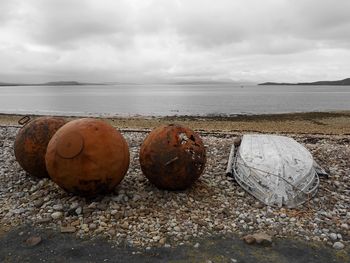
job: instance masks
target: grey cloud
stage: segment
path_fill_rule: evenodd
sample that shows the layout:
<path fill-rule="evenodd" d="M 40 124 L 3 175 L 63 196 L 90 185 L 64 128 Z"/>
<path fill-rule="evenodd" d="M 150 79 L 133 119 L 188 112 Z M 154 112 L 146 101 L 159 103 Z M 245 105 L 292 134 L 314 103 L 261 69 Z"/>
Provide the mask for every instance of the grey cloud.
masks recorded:
<path fill-rule="evenodd" d="M 350 52 L 350 17 L 347 12 L 350 8 L 350 1 L 346 0 L 298 0 L 248 0 L 232 1 L 180 0 L 176 1 L 150 0 L 145 1 L 129 0 L 114 1 L 110 0 L 32 0 L 14 1 L 0 1 L 0 28 L 3 32 L 0 36 L 0 68 L 10 76 L 23 74 L 45 75 L 49 77 L 80 76 L 95 77 L 100 80 L 118 78 L 156 79 L 177 77 L 192 78 L 261 78 L 274 75 L 311 78 L 315 76 L 304 75 L 297 69 L 309 64 L 309 70 L 316 69 L 321 77 L 325 71 L 342 74 L 346 74 L 346 67 L 350 68 L 350 62 L 345 61 Z M 323 69 L 315 65 L 326 63 L 328 52 L 333 52 L 337 58 L 330 62 L 331 69 Z"/>

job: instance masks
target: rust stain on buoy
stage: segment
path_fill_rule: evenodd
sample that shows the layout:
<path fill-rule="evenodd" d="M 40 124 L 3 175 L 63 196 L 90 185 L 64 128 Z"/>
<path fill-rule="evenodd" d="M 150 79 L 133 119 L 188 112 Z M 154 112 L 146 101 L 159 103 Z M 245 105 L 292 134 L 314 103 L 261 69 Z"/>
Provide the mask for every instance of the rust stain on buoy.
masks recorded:
<path fill-rule="evenodd" d="M 112 190 L 124 178 L 129 166 L 129 151 L 127 143 L 123 137 L 117 130 L 104 121 L 87 118 L 72 121 L 61 128 L 53 137 L 49 143 L 46 155 L 46 163 L 49 174 L 53 181 L 57 183 L 62 188 L 69 192 L 85 196 L 94 196 L 101 193 L 106 193 Z"/>
<path fill-rule="evenodd" d="M 48 144 L 51 138 L 59 128 L 63 126 L 66 122 L 63 118 L 53 117 L 41 117 L 29 122 L 29 117 L 26 116 L 20 120 L 27 120 L 21 124 L 26 124 L 20 130 L 17 135 L 14 146 L 14 150 L 16 159 L 23 169 L 28 173 L 32 175 L 40 178 L 44 177 L 48 177 L 45 162 L 45 155 Z"/>
<path fill-rule="evenodd" d="M 140 162 L 142 171 L 147 178 L 157 187 L 161 189 L 174 190 L 184 190 L 193 184 L 200 176 L 204 170 L 206 161 L 206 151 L 200 136 L 190 129 L 179 125 L 168 125 L 159 127 L 153 130 L 146 138 L 141 146 L 140 155 Z"/>

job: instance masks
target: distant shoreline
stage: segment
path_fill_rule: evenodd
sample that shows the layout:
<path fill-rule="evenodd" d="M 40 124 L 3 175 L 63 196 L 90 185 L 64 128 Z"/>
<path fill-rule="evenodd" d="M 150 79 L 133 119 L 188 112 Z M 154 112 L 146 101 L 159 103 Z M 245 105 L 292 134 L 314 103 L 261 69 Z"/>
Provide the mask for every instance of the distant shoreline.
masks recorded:
<path fill-rule="evenodd" d="M 293 83 L 285 83 L 269 82 L 261 83 L 257 85 L 270 85 L 268 86 L 275 85 L 281 85 L 279 86 L 286 85 L 291 85 L 296 86 L 294 85 L 313 86 L 320 86 L 324 85 L 335 86 L 350 86 L 350 78 L 346 78 L 346 79 L 334 81 L 321 81 L 311 82 Z"/>

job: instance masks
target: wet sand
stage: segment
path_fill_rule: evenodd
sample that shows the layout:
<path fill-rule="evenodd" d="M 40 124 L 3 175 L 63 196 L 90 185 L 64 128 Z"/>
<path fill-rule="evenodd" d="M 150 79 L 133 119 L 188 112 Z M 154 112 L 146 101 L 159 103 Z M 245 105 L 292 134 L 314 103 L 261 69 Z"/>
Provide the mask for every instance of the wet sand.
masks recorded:
<path fill-rule="evenodd" d="M 240 262 L 253 263 L 257 262 L 276 263 L 284 262 L 297 263 L 308 263 L 349 262 L 349 250 L 344 250 L 338 251 L 325 246 L 319 243 L 298 241 L 289 239 L 279 239 L 274 242 L 271 247 L 253 246 L 245 244 L 241 239 L 233 235 L 229 236 L 213 236 L 209 238 L 201 239 L 196 240 L 202 244 L 197 248 L 187 245 L 179 246 L 171 248 L 164 248 L 138 249 L 127 246 L 121 246 L 117 247 L 103 239 L 91 240 L 78 240 L 71 235 L 63 234 L 50 230 L 46 230 L 34 229 L 28 226 L 24 226 L 10 232 L 0 239 L 0 260 L 3 262 L 75 262 L 135 262 Z M 41 241 L 37 246 L 29 247 L 25 242 L 30 236 L 41 236 Z"/>
<path fill-rule="evenodd" d="M 114 117 L 102 118 L 109 122 L 114 126 L 120 129 L 129 130 L 148 130 L 153 128 L 162 124 L 175 123 L 181 124 L 189 127 L 195 130 L 211 132 L 250 132 L 273 133 L 315 134 L 325 134 L 346 135 L 350 135 L 350 111 L 342 112 L 319 112 L 301 113 L 279 114 L 257 115 L 217 116 L 208 116 L 204 117 L 190 116 L 147 117 L 140 116 L 130 117 Z M 18 125 L 17 121 L 24 116 L 18 115 L 0 114 L 0 125 Z M 69 119 L 78 118 L 70 116 Z M 39 116 L 30 116 L 34 118 Z"/>

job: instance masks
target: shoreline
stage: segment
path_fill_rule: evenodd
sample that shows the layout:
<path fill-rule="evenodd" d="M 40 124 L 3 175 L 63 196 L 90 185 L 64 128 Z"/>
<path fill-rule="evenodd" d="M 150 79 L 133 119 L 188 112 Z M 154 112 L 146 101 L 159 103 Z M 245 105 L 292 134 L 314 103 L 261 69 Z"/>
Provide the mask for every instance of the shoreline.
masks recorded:
<path fill-rule="evenodd" d="M 330 111 L 328 112 L 312 112 L 290 113 L 250 115 L 241 114 L 229 116 L 223 116 L 219 115 L 211 116 L 191 116 L 187 115 L 181 116 L 140 116 L 142 115 L 124 117 L 120 116 L 64 116 L 56 115 L 54 116 L 70 119 L 84 118 L 86 117 L 102 119 L 108 122 L 119 129 L 144 130 L 149 130 L 162 124 L 177 123 L 187 126 L 197 131 L 212 132 L 250 132 L 310 134 L 341 135 L 350 135 L 350 111 Z M 14 114 L 0 113 L 0 125 L 4 126 L 19 126 L 17 122 L 25 114 Z M 43 115 L 29 114 L 30 117 L 35 118 L 43 116 L 51 116 L 49 115 Z"/>

